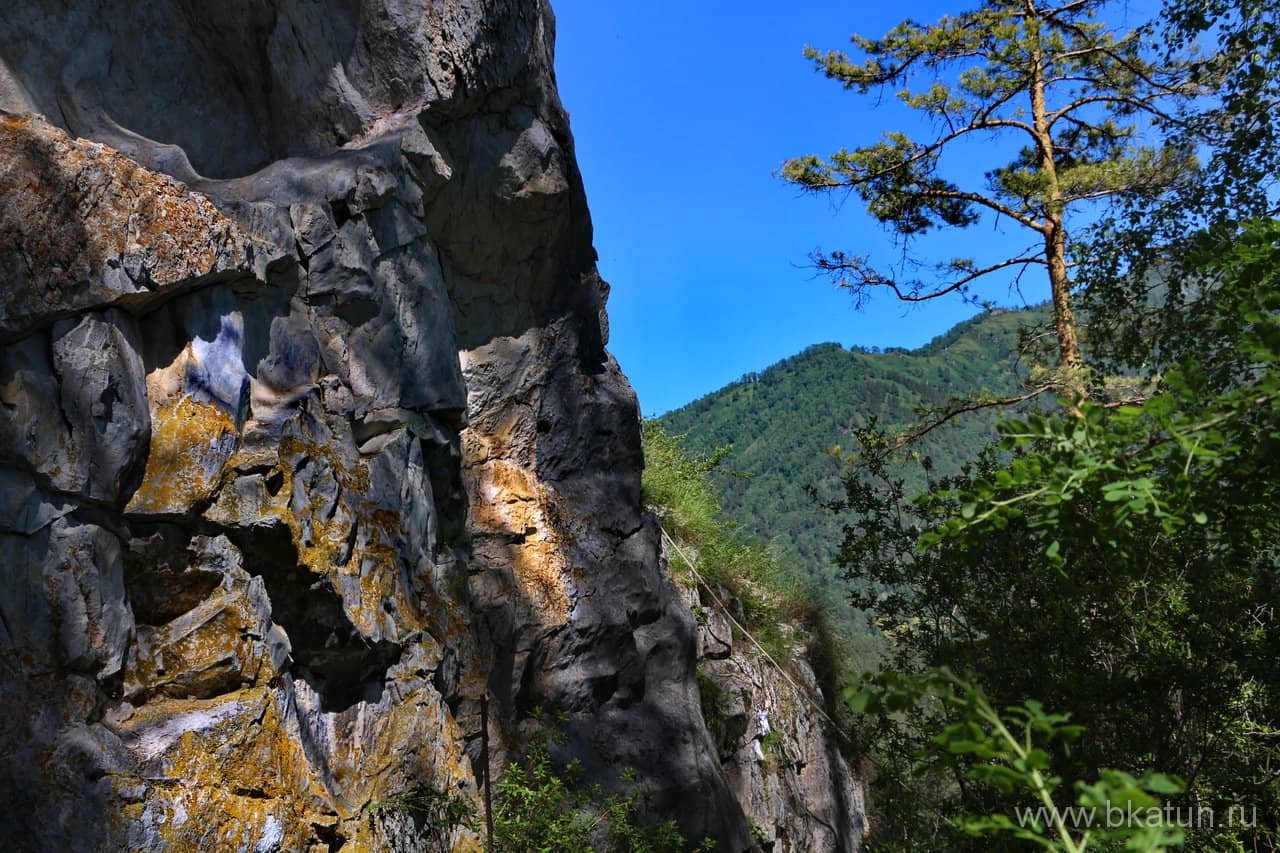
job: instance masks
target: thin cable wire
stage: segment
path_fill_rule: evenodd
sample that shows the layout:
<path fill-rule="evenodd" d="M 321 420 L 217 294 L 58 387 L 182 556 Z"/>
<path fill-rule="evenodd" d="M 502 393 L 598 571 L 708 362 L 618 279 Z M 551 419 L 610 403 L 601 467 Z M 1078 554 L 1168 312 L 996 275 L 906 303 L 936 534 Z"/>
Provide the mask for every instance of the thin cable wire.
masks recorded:
<path fill-rule="evenodd" d="M 739 621 L 734 618 L 731 611 L 697 570 L 696 565 L 660 524 L 661 536 L 673 550 L 679 555 L 698 581 L 706 590 L 727 618 L 759 651 L 764 657 L 797 692 L 800 697 L 831 724 L 836 735 L 852 745 L 848 737 L 844 734 L 839 725 L 829 714 L 808 695 L 807 689 L 800 686 Z"/>
<path fill-rule="evenodd" d="M 738 620 L 734 618 L 728 607 L 699 573 L 694 562 L 667 532 L 663 526 L 659 524 L 661 536 L 672 549 L 678 554 L 700 584 L 708 593 L 724 614 L 759 651 L 765 658 L 796 690 L 801 699 L 822 716 L 831 726 L 832 731 L 838 739 L 853 747 L 858 746 L 844 732 L 836 721 L 819 705 L 809 695 L 807 689 L 801 687 Z M 884 769 L 882 764 L 869 754 L 862 757 L 879 769 Z M 936 816 L 945 821 L 949 820 L 938 810 L 926 804 L 925 808 Z M 911 789 L 901 780 L 891 774 L 889 778 L 911 794 Z M 864 832 L 868 830 L 865 823 L 868 816 L 864 815 Z"/>

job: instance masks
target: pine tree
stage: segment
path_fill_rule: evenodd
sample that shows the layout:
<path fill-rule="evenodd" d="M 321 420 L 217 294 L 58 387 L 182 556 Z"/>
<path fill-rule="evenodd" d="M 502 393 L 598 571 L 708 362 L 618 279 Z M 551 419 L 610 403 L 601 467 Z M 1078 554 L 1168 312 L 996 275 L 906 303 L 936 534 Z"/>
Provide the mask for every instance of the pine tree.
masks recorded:
<path fill-rule="evenodd" d="M 1043 267 L 1047 273 L 1060 365 L 1069 376 L 1083 365 L 1071 295 L 1069 215 L 1082 206 L 1135 195 L 1159 195 L 1195 170 L 1191 146 L 1145 145 L 1143 131 L 1174 119 L 1174 105 L 1196 94 L 1188 63 L 1176 58 L 1153 59 L 1147 50 L 1149 27 L 1116 31 L 1097 18 L 1107 0 L 1073 0 L 1043 7 L 1034 0 L 989 0 L 976 10 L 943 18 L 931 26 L 907 20 L 879 39 L 851 37 L 860 59 L 840 51 L 804 51 L 828 77 L 863 95 L 886 86 L 899 87 L 898 99 L 931 120 L 935 132 L 923 141 L 902 132 L 887 133 L 875 144 L 822 157 L 810 155 L 786 161 L 781 176 L 805 189 L 818 192 L 855 191 L 866 203 L 870 214 L 906 239 L 940 226 L 970 227 L 991 213 L 1034 233 L 1032 247 L 987 265 L 963 257 L 934 265 L 937 281 L 900 280 L 875 268 L 867 258 L 841 251 L 817 254 L 816 264 L 861 298 L 877 287 L 889 288 L 902 300 L 921 301 L 952 293 L 968 295 L 973 282 L 998 271 Z M 1013 159 L 991 164 L 985 188 L 962 187 L 943 175 L 943 154 L 961 141 L 1013 135 L 1023 142 Z"/>

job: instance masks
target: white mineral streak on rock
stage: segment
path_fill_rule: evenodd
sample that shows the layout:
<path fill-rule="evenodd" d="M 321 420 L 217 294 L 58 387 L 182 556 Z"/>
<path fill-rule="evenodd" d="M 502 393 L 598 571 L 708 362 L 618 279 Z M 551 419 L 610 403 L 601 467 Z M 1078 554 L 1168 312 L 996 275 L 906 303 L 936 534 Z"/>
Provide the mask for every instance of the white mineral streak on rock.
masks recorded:
<path fill-rule="evenodd" d="M 139 727 L 132 737 L 126 737 L 125 743 L 141 762 L 147 762 L 162 756 L 185 734 L 205 732 L 243 712 L 244 706 L 238 702 L 229 702 L 212 708 L 180 713 Z"/>
<path fill-rule="evenodd" d="M 254 847 L 255 853 L 270 853 L 279 849 L 284 836 L 283 826 L 278 818 L 271 814 L 266 820 L 259 838 Z"/>

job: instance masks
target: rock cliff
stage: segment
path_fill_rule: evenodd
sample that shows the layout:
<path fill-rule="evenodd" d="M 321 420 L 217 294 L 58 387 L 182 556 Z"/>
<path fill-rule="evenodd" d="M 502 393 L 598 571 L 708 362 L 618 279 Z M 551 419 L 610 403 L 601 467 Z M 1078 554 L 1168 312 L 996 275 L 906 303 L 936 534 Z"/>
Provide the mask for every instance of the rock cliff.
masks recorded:
<path fill-rule="evenodd" d="M 754 844 L 742 805 L 703 719 L 695 676 L 696 624 L 661 562 L 655 524 L 640 508 L 637 401 L 611 355 L 583 188 L 552 71 L 553 18 L 547 4 L 525 0 L 170 0 L 114 6 L 94 0 L 33 0 L 0 11 L 0 492 L 0 838 L 8 850 L 424 850 L 431 827 L 378 805 L 421 783 L 473 798 L 480 745 L 479 697 L 489 695 L 495 766 L 519 752 L 540 706 L 568 714 L 561 750 L 605 786 L 632 767 L 657 813 L 733 852 Z M 438 841 L 466 850 L 476 840 L 461 829 Z"/>
<path fill-rule="evenodd" d="M 745 811 L 755 844 L 771 853 L 805 853 L 809 851 L 857 851 L 868 828 L 864 788 L 842 752 L 839 732 L 824 708 L 824 697 L 801 644 L 785 662 L 770 658 L 743 630 L 740 618 L 743 605 L 726 590 L 699 583 L 682 588 L 684 600 L 697 621 L 697 677 L 704 717 L 732 792 Z"/>

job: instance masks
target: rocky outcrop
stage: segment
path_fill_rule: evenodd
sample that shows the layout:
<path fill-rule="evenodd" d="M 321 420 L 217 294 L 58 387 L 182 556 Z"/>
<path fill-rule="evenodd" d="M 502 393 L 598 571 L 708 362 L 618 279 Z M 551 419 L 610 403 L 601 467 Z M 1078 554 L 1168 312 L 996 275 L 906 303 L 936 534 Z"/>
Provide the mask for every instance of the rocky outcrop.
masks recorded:
<path fill-rule="evenodd" d="M 867 830 L 865 789 L 845 758 L 838 729 L 826 715 L 823 694 L 801 646 L 783 662 L 766 657 L 735 621 L 730 610 L 742 606 L 727 590 L 698 584 L 682 589 L 684 601 L 697 620 L 697 676 L 704 716 L 734 796 L 747 816 L 753 839 L 760 849 L 777 853 L 805 853 L 809 851 L 857 851 Z M 799 643 L 799 632 L 792 630 L 793 642 Z"/>
<path fill-rule="evenodd" d="M 8 7 L 0 19 L 0 375 L 0 834 L 6 850 L 422 850 L 428 841 L 467 850 L 477 839 L 380 806 L 417 785 L 475 798 L 482 695 L 490 696 L 495 764 L 519 753 L 539 707 L 567 714 L 561 757 L 579 759 L 589 780 L 614 787 L 624 767 L 649 791 L 654 813 L 733 852 L 753 845 L 746 817 L 702 718 L 695 675 L 696 624 L 661 562 L 655 522 L 640 509 L 637 401 L 606 348 L 605 285 L 596 273 L 587 208 L 552 70 L 553 18 L 546 4 L 519 0 L 232 0 L 217 4 L 161 0 L 109 15 L 93 0 L 37 0 Z"/>

